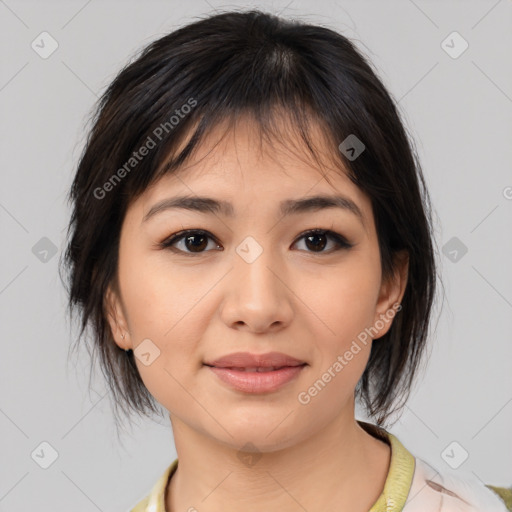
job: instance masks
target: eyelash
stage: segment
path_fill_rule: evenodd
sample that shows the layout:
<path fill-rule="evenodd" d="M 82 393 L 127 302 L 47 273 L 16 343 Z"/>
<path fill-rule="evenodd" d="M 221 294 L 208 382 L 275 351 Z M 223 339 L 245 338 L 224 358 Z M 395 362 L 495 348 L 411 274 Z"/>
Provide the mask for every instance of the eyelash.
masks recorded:
<path fill-rule="evenodd" d="M 206 236 L 218 244 L 217 240 L 207 231 L 195 229 L 188 229 L 174 234 L 158 244 L 160 248 L 169 250 L 189 256 L 198 256 L 210 251 L 204 251 L 195 253 L 184 251 L 171 246 L 189 235 L 201 235 Z M 314 254 L 329 254 L 343 249 L 347 250 L 353 247 L 353 244 L 349 243 L 343 236 L 330 230 L 320 229 L 316 229 L 309 230 L 301 234 L 294 243 L 294 244 L 301 239 L 310 235 L 321 234 L 332 238 L 338 246 L 328 251 L 321 251 L 317 252 L 313 251 L 305 251 Z"/>

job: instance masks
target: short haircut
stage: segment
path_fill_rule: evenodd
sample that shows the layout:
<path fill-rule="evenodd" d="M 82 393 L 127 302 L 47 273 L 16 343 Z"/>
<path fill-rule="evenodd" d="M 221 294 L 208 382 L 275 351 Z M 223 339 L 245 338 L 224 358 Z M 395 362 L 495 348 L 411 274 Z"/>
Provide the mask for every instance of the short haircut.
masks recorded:
<path fill-rule="evenodd" d="M 348 172 L 351 180 L 370 198 L 378 237 L 383 279 L 396 271 L 395 253 L 404 249 L 409 254 L 408 280 L 400 310 L 386 335 L 373 342 L 368 364 L 355 390 L 357 399 L 379 426 L 386 422 L 391 413 L 403 409 L 425 351 L 436 286 L 436 277 L 430 201 L 417 154 L 401 120 L 396 104 L 365 57 L 348 38 L 329 28 L 286 19 L 257 10 L 225 12 L 204 17 L 170 33 L 146 46 L 114 79 L 96 105 L 89 132 L 67 200 L 73 204 L 66 249 L 60 264 L 68 294 L 68 313 L 79 312 L 80 328 L 77 342 L 83 338 L 88 326 L 92 329 L 92 349 L 97 353 L 117 410 L 145 414 L 158 411 L 157 404 L 140 377 L 132 351 L 127 352 L 115 345 L 106 315 L 105 296 L 108 285 L 116 285 L 120 231 L 128 205 L 160 177 L 181 167 L 208 132 L 225 121 L 232 123 L 244 115 L 250 115 L 269 140 L 277 140 L 281 135 L 273 122 L 285 112 L 310 153 L 318 160 L 309 129 L 312 121 L 322 128 L 340 172 Z M 355 159 L 339 145 L 352 135 L 364 143 L 364 151 Z"/>

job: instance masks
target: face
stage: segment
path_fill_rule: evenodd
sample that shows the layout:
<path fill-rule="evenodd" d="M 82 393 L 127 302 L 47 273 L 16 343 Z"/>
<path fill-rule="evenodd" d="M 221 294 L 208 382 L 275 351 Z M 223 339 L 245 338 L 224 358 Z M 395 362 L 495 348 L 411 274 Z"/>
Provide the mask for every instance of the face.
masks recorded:
<path fill-rule="evenodd" d="M 393 305 L 400 302 L 405 286 L 405 266 L 394 280 L 382 281 L 379 250 L 370 199 L 350 181 L 343 169 L 319 169 L 307 155 L 278 145 L 258 147 L 255 143 L 255 128 L 250 120 L 239 120 L 235 137 L 231 131 L 218 145 L 219 135 L 214 130 L 187 166 L 161 179 L 130 205 L 123 223 L 119 249 L 118 290 L 109 289 L 108 298 L 112 308 L 109 320 L 117 345 L 134 350 L 140 375 L 151 394 L 169 411 L 171 418 L 195 431 L 237 449 L 250 440 L 262 452 L 284 448 L 304 440 L 344 414 L 353 414 L 354 389 L 366 366 L 373 340 L 384 335 L 392 324 Z M 236 352 L 256 354 L 279 352 L 306 363 L 293 373 L 293 377 L 273 390 L 247 391 L 231 386 L 205 363 Z M 160 202 L 180 196 L 205 197 L 230 204 L 225 209 L 164 207 L 155 208 Z M 336 206 L 312 208 L 308 202 L 286 212 L 280 207 L 315 196 L 344 197 Z M 314 131 L 316 145 L 324 149 L 321 133 Z M 185 236 L 169 239 L 185 230 L 192 230 Z M 328 173 L 330 184 L 321 174 Z"/>

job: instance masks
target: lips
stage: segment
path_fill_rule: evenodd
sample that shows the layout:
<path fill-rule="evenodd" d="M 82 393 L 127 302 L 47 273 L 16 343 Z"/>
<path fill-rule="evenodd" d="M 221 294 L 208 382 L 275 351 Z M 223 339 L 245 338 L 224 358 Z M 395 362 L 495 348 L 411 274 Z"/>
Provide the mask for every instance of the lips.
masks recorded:
<path fill-rule="evenodd" d="M 203 364 L 225 384 L 230 388 L 239 392 L 258 394 L 275 392 L 294 380 L 299 376 L 308 364 L 303 361 L 279 352 L 272 352 L 261 354 L 253 354 L 246 352 L 236 352 Z"/>
<path fill-rule="evenodd" d="M 286 367 L 294 367 L 307 364 L 305 362 L 283 353 L 277 352 L 270 352 L 262 354 L 252 354 L 248 352 L 237 352 L 216 359 L 210 362 L 205 362 L 204 365 L 212 367 L 246 371 L 249 372 L 259 372 L 274 371 Z"/>
<path fill-rule="evenodd" d="M 246 367 L 242 368 L 234 367 L 225 367 L 223 368 L 234 370 L 249 372 L 265 372 L 274 371 L 285 367 L 286 366 L 277 367 L 271 366 L 273 367 Z"/>
<path fill-rule="evenodd" d="M 256 394 L 276 392 L 299 377 L 301 373 L 305 370 L 308 364 L 304 364 L 296 366 L 286 366 L 276 370 L 256 371 L 249 371 L 253 368 L 241 369 L 226 368 L 222 367 L 206 366 L 206 369 L 211 372 L 225 385 L 229 388 L 238 392 Z"/>

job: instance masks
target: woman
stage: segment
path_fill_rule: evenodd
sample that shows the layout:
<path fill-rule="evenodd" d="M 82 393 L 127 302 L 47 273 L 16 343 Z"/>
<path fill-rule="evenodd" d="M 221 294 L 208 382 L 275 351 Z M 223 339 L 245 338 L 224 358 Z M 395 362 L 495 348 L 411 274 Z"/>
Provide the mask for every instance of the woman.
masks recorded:
<path fill-rule="evenodd" d="M 305 510 L 396 511 L 506 511 L 507 490 L 445 476 L 410 453 L 384 426 L 392 413 L 402 410 L 425 352 L 436 285 L 436 273 L 428 195 L 422 173 L 394 103 L 368 63 L 347 38 L 326 28 L 288 21 L 259 11 L 220 13 L 181 28 L 152 43 L 118 75 L 103 96 L 71 190 L 73 209 L 65 265 L 69 270 L 69 305 L 81 312 L 82 331 L 91 324 L 94 344 L 117 404 L 125 411 L 154 412 L 157 401 L 168 410 L 178 457 L 133 511 Z M 376 425 L 355 419 L 355 401 L 363 405 Z"/>

